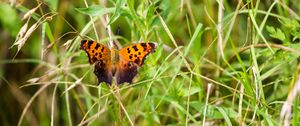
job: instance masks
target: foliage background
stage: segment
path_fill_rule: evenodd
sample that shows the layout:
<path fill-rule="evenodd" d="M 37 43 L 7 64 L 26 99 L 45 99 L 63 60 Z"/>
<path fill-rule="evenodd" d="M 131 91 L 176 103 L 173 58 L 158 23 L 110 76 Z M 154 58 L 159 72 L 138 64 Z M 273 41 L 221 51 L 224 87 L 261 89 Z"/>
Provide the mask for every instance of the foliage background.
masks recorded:
<path fill-rule="evenodd" d="M 68 1 L 50 0 L 40 1 L 13 0 L 0 2 L 0 78 L 0 94 L 1 98 L 0 107 L 0 125 L 114 125 L 284 125 L 299 125 L 299 95 L 296 95 L 300 88 L 298 80 L 299 70 L 300 29 L 299 20 L 300 7 L 297 0 L 267 0 L 263 1 L 243 0 L 226 1 L 198 0 L 145 0 L 141 1 L 127 0 L 114 0 Z M 107 14 L 111 18 L 110 26 L 115 34 L 113 38 L 122 46 L 128 45 L 141 41 L 155 41 L 160 45 L 155 53 L 148 57 L 144 66 L 139 69 L 139 75 L 132 85 L 125 84 L 118 87 L 109 87 L 104 84 L 97 86 L 97 80 L 93 73 L 93 67 L 88 64 L 86 54 L 78 48 L 82 39 L 91 39 L 106 45 L 109 39 L 106 29 L 107 23 L 105 19 Z"/>

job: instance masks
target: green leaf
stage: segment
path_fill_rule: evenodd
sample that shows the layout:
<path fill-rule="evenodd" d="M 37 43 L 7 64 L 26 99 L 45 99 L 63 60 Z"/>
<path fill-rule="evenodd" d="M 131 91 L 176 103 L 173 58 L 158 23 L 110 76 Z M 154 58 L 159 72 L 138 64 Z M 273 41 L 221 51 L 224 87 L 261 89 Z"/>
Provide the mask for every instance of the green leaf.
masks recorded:
<path fill-rule="evenodd" d="M 228 116 L 232 115 L 227 112 L 229 111 L 225 111 L 225 109 L 221 107 L 216 107 L 216 108 L 222 115 L 226 122 L 226 123 L 228 126 L 232 126 L 232 124 L 230 120 L 230 117 Z M 230 109 L 229 108 L 229 110 L 230 110 Z M 236 116 L 236 115 L 235 114 L 235 116 Z"/>
<path fill-rule="evenodd" d="M 184 88 L 180 91 L 182 92 L 184 97 L 186 97 L 190 95 L 190 96 L 197 93 L 201 91 L 202 89 L 198 87 L 191 87 L 191 89 L 189 90 Z"/>
<path fill-rule="evenodd" d="M 277 28 L 275 31 L 275 28 L 271 26 L 268 26 L 266 27 L 268 32 L 269 32 L 271 37 L 278 39 L 284 42 L 286 38 L 285 35 L 281 30 L 282 29 Z"/>
<path fill-rule="evenodd" d="M 155 12 L 155 8 L 154 4 L 152 4 L 148 7 L 147 11 L 146 20 L 148 24 L 151 24 L 152 18 Z"/>
<path fill-rule="evenodd" d="M 105 14 L 112 13 L 115 11 L 115 7 L 107 8 L 100 6 L 91 6 L 87 8 L 75 8 L 77 11 L 83 14 L 89 15 L 92 16 L 100 16 Z"/>
<path fill-rule="evenodd" d="M 299 37 L 300 39 L 300 25 L 297 20 L 287 19 L 281 19 L 279 20 L 282 25 L 287 29 L 288 29 L 289 34 L 291 34 L 293 36 L 292 41 L 294 41 L 298 39 Z"/>
<path fill-rule="evenodd" d="M 48 22 L 45 22 L 45 26 L 46 30 L 45 28 L 47 36 L 51 43 L 53 43 L 55 41 L 54 36 L 52 32 L 51 28 Z"/>
<path fill-rule="evenodd" d="M 117 20 L 121 15 L 125 15 L 128 16 L 129 12 L 128 8 L 125 7 L 125 1 L 121 0 L 117 1 L 115 6 L 116 8 L 113 13 L 113 15 L 112 15 L 108 24 L 111 24 Z"/>

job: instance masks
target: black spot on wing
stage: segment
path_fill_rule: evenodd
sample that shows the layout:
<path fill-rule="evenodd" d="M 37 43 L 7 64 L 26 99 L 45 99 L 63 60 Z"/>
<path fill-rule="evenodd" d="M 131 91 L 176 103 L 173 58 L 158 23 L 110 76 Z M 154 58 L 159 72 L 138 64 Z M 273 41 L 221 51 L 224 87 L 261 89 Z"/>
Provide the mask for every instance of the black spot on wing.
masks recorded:
<path fill-rule="evenodd" d="M 104 47 L 102 45 L 101 52 L 104 52 Z"/>
<path fill-rule="evenodd" d="M 90 50 L 90 46 L 95 42 L 91 40 L 81 40 L 81 44 L 80 49 L 81 49 L 85 51 L 89 59 L 89 63 L 92 64 L 96 61 L 98 60 L 96 59 L 98 58 L 94 57 L 93 53 L 95 53 L 95 50 L 94 49 Z M 89 52 L 90 51 L 92 52 Z M 90 54 L 91 53 L 93 54 Z"/>
<path fill-rule="evenodd" d="M 132 48 L 136 51 L 138 51 L 138 49 L 136 45 L 132 46 Z"/>
<path fill-rule="evenodd" d="M 96 50 L 101 46 L 98 44 L 96 44 L 95 49 Z"/>
<path fill-rule="evenodd" d="M 151 48 L 155 49 L 156 47 L 157 46 L 153 43 L 148 43 L 151 47 Z"/>
<path fill-rule="evenodd" d="M 80 50 L 81 49 L 85 49 L 83 48 L 85 43 L 86 43 L 87 40 L 81 40 Z"/>
<path fill-rule="evenodd" d="M 151 47 L 151 52 L 154 52 L 156 48 L 156 45 L 153 43 L 148 43 Z"/>
<path fill-rule="evenodd" d="M 142 47 L 147 47 L 147 44 L 145 43 L 140 43 Z"/>
<path fill-rule="evenodd" d="M 135 63 L 139 65 L 140 65 L 140 59 L 138 58 L 134 60 Z"/>
<path fill-rule="evenodd" d="M 146 51 L 147 49 L 147 44 L 145 43 L 141 43 L 142 48 L 143 46 L 143 51 Z"/>
<path fill-rule="evenodd" d="M 127 47 L 127 53 L 130 53 L 131 52 L 129 47 L 128 49 Z"/>
<path fill-rule="evenodd" d="M 88 46 L 90 46 L 94 43 L 93 42 L 92 40 L 88 40 Z"/>
<path fill-rule="evenodd" d="M 93 57 L 92 60 L 92 62 L 94 62 L 98 60 L 96 57 Z"/>

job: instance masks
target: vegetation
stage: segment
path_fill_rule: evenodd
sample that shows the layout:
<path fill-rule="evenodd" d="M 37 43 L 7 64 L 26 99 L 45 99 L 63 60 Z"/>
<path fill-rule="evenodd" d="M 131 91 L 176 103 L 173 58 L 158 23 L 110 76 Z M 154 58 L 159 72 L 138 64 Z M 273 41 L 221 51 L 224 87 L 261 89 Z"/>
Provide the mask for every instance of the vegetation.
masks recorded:
<path fill-rule="evenodd" d="M 56 0 L 34 1 L 16 1 L 12 0 L 8 2 L 0 2 L 0 34 L 1 38 L 0 47 L 0 94 L 1 98 L 0 107 L 0 125 L 103 125 L 296 125 L 300 125 L 300 99 L 297 93 L 300 89 L 300 81 L 299 77 L 300 67 L 299 59 L 300 53 L 300 10 L 299 1 L 283 0 L 266 1 L 254 0 L 238 0 L 232 1 L 214 0 L 145 0 L 141 1 L 131 0 L 122 0 L 62 1 Z M 112 38 L 121 47 L 142 41 L 153 41 L 159 43 L 156 52 L 148 56 L 143 66 L 139 70 L 139 75 L 135 78 L 134 83 L 111 86 L 104 84 L 97 85 L 97 79 L 93 72 L 93 66 L 89 64 L 86 54 L 79 48 L 81 39 L 89 39 L 107 45 L 110 39 L 107 30 L 109 26 L 114 34 Z"/>

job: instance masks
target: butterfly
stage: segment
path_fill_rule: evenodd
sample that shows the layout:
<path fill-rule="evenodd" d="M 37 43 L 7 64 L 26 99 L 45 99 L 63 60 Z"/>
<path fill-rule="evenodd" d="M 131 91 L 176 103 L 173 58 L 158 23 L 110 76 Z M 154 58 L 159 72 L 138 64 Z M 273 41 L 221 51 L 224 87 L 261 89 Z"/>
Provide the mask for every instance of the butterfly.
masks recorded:
<path fill-rule="evenodd" d="M 103 45 L 91 40 L 82 40 L 81 42 L 80 49 L 85 51 L 88 57 L 90 65 L 91 64 L 95 64 L 94 67 L 94 74 L 97 76 L 98 80 L 98 84 L 102 82 L 106 82 L 107 84 L 111 85 L 114 79 L 116 84 L 121 84 L 126 82 L 128 83 L 132 83 L 133 78 L 137 75 L 138 71 L 138 68 L 142 66 L 147 55 L 148 55 L 156 50 L 157 44 L 152 42 L 140 43 L 125 47 L 119 50 L 114 48 L 110 49 Z"/>

